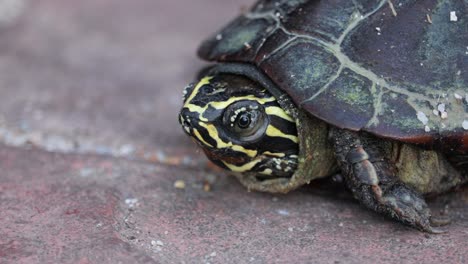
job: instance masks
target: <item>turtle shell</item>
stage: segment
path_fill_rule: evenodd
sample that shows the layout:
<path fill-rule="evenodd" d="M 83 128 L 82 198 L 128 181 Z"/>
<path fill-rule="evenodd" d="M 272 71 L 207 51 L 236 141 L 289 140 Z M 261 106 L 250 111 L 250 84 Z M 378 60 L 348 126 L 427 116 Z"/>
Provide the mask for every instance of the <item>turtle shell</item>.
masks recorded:
<path fill-rule="evenodd" d="M 268 76 L 279 88 L 290 96 L 295 104 L 310 114 L 334 126 L 355 131 L 366 131 L 375 135 L 445 151 L 466 153 L 468 149 L 468 2 L 464 0 L 331 0 L 326 1 L 310 0 L 265 0 L 257 2 L 248 12 L 241 15 L 201 45 L 198 56 L 210 61 L 244 63 L 256 66 L 258 70 Z"/>

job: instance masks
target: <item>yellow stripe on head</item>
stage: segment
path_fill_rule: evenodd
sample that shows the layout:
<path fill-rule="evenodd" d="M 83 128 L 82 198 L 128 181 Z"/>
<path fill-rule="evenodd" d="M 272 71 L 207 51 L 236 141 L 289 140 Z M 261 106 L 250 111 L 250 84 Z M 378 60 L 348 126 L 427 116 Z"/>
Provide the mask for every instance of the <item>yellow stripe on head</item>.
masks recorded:
<path fill-rule="evenodd" d="M 254 157 L 257 156 L 258 152 L 256 150 L 252 150 L 246 149 L 240 145 L 236 145 L 231 142 L 224 142 L 219 136 L 219 135 L 218 131 L 214 125 L 210 124 L 206 124 L 202 122 L 199 122 L 199 125 L 207 130 L 210 137 L 211 138 L 216 141 L 216 147 L 219 148 L 231 148 L 236 151 L 244 153 L 250 157 Z"/>
<path fill-rule="evenodd" d="M 191 102 L 198 93 L 201 87 L 205 85 L 210 84 L 211 79 L 213 79 L 213 76 L 207 76 L 203 78 L 202 78 L 197 84 L 192 92 L 184 104 L 183 108 L 184 107 L 189 107 L 187 106 L 191 104 Z"/>
<path fill-rule="evenodd" d="M 265 110 L 268 115 L 274 115 L 289 121 L 294 123 L 295 121 L 281 108 L 277 106 L 268 106 L 270 107 L 266 107 Z"/>
<path fill-rule="evenodd" d="M 198 139 L 198 140 L 204 144 L 209 147 L 213 147 L 212 145 L 207 142 L 206 142 L 197 129 L 192 130 L 194 131 L 193 133 Z"/>
<path fill-rule="evenodd" d="M 286 134 L 282 132 L 278 129 L 271 125 L 270 124 L 267 128 L 266 133 L 268 136 L 273 137 L 279 137 L 288 139 L 296 143 L 298 143 L 298 138 L 296 135 L 292 135 Z"/>
<path fill-rule="evenodd" d="M 189 109 L 190 112 L 194 112 L 199 113 L 199 119 L 203 121 L 207 121 L 207 119 L 203 117 L 203 113 L 204 113 L 206 109 L 205 107 L 201 107 L 191 103 L 192 101 L 196 96 L 199 92 L 200 88 L 204 86 L 205 85 L 210 84 L 210 82 L 213 78 L 213 76 L 206 76 L 199 81 L 190 95 L 185 102 L 183 106 L 185 108 Z"/>
<path fill-rule="evenodd" d="M 260 159 L 255 159 L 241 166 L 237 166 L 232 164 L 230 164 L 224 161 L 222 161 L 224 165 L 232 171 L 237 172 L 244 172 L 252 170 L 253 167 L 257 164 L 263 160 Z"/>

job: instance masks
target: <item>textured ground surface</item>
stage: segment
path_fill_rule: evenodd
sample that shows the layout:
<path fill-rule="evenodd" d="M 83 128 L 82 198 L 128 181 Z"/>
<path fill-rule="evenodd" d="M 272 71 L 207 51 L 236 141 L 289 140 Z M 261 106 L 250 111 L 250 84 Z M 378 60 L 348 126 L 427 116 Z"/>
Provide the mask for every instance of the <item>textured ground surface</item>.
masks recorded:
<path fill-rule="evenodd" d="M 202 64 L 194 56 L 197 43 L 230 17 L 240 12 L 241 6 L 250 1 L 206 0 L 191 1 L 135 0 L 72 0 L 4 1 L 0 2 L 0 213 L 0 263 L 284 263 L 288 262 L 341 263 L 411 262 L 416 263 L 467 263 L 468 256 L 468 187 L 430 202 L 436 213 L 446 206 L 453 220 L 448 233 L 441 235 L 428 235 L 391 222 L 362 208 L 342 189 L 320 185 L 308 187 L 287 195 L 278 196 L 247 192 L 233 179 L 213 170 L 182 132 L 177 123 L 176 115 L 181 103 L 181 89 Z M 184 181 L 185 189 L 174 188 L 175 181 Z"/>

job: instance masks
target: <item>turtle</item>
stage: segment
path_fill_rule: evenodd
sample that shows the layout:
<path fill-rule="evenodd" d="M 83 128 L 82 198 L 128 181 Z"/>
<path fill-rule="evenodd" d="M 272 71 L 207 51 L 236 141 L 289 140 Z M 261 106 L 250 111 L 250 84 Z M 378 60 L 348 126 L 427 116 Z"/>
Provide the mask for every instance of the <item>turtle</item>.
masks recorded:
<path fill-rule="evenodd" d="M 442 232 L 425 200 L 428 195 L 435 195 L 452 190 L 468 181 L 468 1 L 461 0 L 260 0 L 202 43 L 198 50 L 199 57 L 212 63 L 200 71 L 196 81 L 184 88 L 184 102 L 178 118 L 183 130 L 197 143 L 212 162 L 234 174 L 244 186 L 250 190 L 274 193 L 286 193 L 317 179 L 339 175 L 354 197 L 367 208 L 424 232 L 435 233 Z"/>

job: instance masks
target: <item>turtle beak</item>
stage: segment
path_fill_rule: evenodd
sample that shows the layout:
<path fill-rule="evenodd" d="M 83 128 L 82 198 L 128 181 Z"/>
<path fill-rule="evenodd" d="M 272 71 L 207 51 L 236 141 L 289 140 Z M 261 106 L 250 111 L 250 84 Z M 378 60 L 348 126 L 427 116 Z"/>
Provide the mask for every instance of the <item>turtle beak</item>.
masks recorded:
<path fill-rule="evenodd" d="M 180 113 L 179 116 L 179 122 L 181 125 L 183 129 L 189 136 L 194 136 L 192 135 L 193 127 L 193 118 L 191 117 L 191 113 L 187 108 L 183 108 Z"/>

